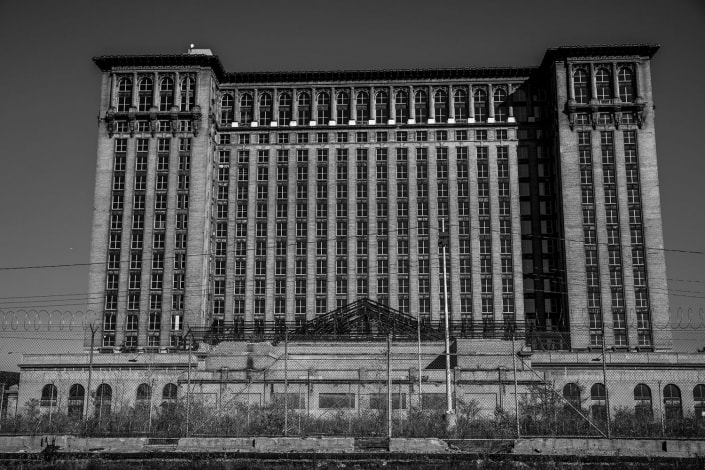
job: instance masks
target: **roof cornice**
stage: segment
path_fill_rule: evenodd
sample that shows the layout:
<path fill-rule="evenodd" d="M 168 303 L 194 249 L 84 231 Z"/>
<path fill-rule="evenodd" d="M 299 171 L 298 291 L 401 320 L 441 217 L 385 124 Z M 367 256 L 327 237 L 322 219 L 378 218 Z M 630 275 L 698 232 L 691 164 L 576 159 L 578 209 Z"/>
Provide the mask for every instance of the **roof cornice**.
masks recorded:
<path fill-rule="evenodd" d="M 94 57 L 93 61 L 104 73 L 115 68 L 147 68 L 196 66 L 211 68 L 216 77 L 221 84 L 243 85 L 260 84 L 286 84 L 320 82 L 370 82 L 389 81 L 445 80 L 485 79 L 498 78 L 506 79 L 530 77 L 539 69 L 553 62 L 567 58 L 625 56 L 653 57 L 660 46 L 656 44 L 628 44 L 618 45 L 563 46 L 547 49 L 540 67 L 483 67 L 370 70 L 304 71 L 226 72 L 218 56 L 202 54 L 142 55 L 115 55 Z"/>
<path fill-rule="evenodd" d="M 605 45 L 565 46 L 554 48 L 549 48 L 544 56 L 541 67 L 547 66 L 552 62 L 569 58 L 596 57 L 617 56 L 617 57 L 632 56 L 646 57 L 651 59 L 661 46 L 657 44 L 645 44 Z"/>
<path fill-rule="evenodd" d="M 173 67 L 186 66 L 207 67 L 212 69 L 219 81 L 222 81 L 226 74 L 221 62 L 217 56 L 201 54 L 175 54 L 171 55 L 119 55 L 94 57 L 92 61 L 104 72 L 110 71 L 114 68 L 121 67 L 133 68 L 150 67 Z"/>

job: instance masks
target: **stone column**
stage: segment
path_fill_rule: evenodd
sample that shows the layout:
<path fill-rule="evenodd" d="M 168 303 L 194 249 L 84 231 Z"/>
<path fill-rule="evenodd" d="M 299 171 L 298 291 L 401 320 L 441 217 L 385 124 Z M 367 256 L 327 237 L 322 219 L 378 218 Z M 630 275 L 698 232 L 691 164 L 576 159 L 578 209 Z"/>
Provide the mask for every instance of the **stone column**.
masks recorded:
<path fill-rule="evenodd" d="M 472 85 L 469 85 L 468 90 L 468 94 L 469 120 L 470 124 L 475 122 L 474 96 Z"/>
<path fill-rule="evenodd" d="M 611 65 L 612 71 L 612 79 L 613 85 L 612 83 L 613 90 L 612 95 L 616 103 L 620 101 L 619 95 L 618 78 L 618 71 L 617 62 L 613 61 Z"/>
<path fill-rule="evenodd" d="M 370 87 L 369 96 L 370 115 L 369 121 L 376 124 L 376 102 L 375 89 L 374 87 Z"/>
<path fill-rule="evenodd" d="M 297 124 L 298 116 L 298 103 L 297 90 L 296 88 L 292 88 L 292 102 L 291 107 L 292 113 L 289 125 L 291 126 L 292 122 L 295 126 Z"/>
<path fill-rule="evenodd" d="M 336 92 L 335 88 L 331 87 L 329 92 L 330 94 L 330 121 L 333 123 L 337 123 L 337 99 Z"/>
<path fill-rule="evenodd" d="M 589 71 L 590 75 L 591 91 L 591 96 L 592 100 L 597 100 L 597 90 L 595 72 L 593 63 L 590 63 Z"/>
<path fill-rule="evenodd" d="M 494 99 L 493 94 L 493 89 L 492 84 L 488 84 L 488 109 L 489 107 L 488 113 L 488 117 L 487 122 L 490 123 L 494 123 L 495 121 Z"/>
<path fill-rule="evenodd" d="M 240 103 L 239 90 L 235 89 L 233 93 L 234 106 L 233 107 L 234 110 L 233 121 L 239 123 L 240 119 Z"/>
<path fill-rule="evenodd" d="M 175 72 L 174 87 L 174 106 L 176 106 L 179 110 L 180 108 L 181 103 L 180 80 L 180 76 L 179 72 Z"/>
<path fill-rule="evenodd" d="M 513 102 L 513 97 L 512 99 L 514 89 L 514 85 L 510 83 L 508 86 L 508 122 L 511 123 L 517 122 L 516 121 L 514 117 Z"/>
<path fill-rule="evenodd" d="M 153 72 L 153 89 L 152 94 L 153 92 L 152 101 L 152 106 L 156 106 L 156 105 L 158 101 L 158 76 L 157 72 Z M 176 97 L 175 99 L 175 104 L 176 102 Z"/>
<path fill-rule="evenodd" d="M 355 124 L 357 119 L 357 112 L 356 108 L 357 102 L 356 96 L 355 89 L 354 87 L 350 87 L 350 123 Z"/>
<path fill-rule="evenodd" d="M 640 63 L 635 61 L 634 66 L 634 87 L 635 101 L 640 100 L 643 94 L 641 88 L 641 80 L 639 75 L 640 71 Z"/>
<path fill-rule="evenodd" d="M 391 85 L 389 88 L 389 119 L 395 123 L 396 123 L 396 98 L 394 89 Z"/>
<path fill-rule="evenodd" d="M 414 88 L 413 86 L 409 86 L 409 101 L 408 99 L 409 107 L 409 119 L 413 122 L 415 122 L 415 99 Z"/>
<path fill-rule="evenodd" d="M 568 91 L 569 99 L 571 100 L 575 100 L 574 79 L 574 73 L 573 69 L 572 64 L 567 64 L 566 69 L 568 77 Z"/>
<path fill-rule="evenodd" d="M 116 106 L 116 78 L 114 73 L 110 73 L 110 85 L 109 108 L 111 107 L 115 108 Z"/>
<path fill-rule="evenodd" d="M 258 89 L 254 89 L 253 94 L 253 114 L 252 123 L 255 125 L 252 127 L 257 127 L 259 124 L 260 109 L 259 108 L 260 98 Z"/>
<path fill-rule="evenodd" d="M 448 87 L 448 123 L 452 124 L 455 123 L 455 107 L 454 90 L 452 85 Z"/>
<path fill-rule="evenodd" d="M 317 91 L 315 87 L 310 89 L 311 97 L 311 113 L 309 126 L 311 122 L 313 122 L 317 124 L 317 104 L 318 100 L 316 95 Z"/>
<path fill-rule="evenodd" d="M 270 124 L 273 123 L 278 126 L 279 104 L 278 88 L 274 88 L 271 93 L 272 93 L 272 117 L 270 120 Z"/>
<path fill-rule="evenodd" d="M 131 107 L 135 107 L 135 109 L 138 105 L 139 96 L 138 83 L 138 75 L 135 71 L 133 74 L 132 81 L 132 100 Z M 157 86 L 155 83 L 155 87 Z"/>
<path fill-rule="evenodd" d="M 431 124 L 435 123 L 435 93 L 433 87 L 429 85 L 428 90 L 428 123 Z"/>

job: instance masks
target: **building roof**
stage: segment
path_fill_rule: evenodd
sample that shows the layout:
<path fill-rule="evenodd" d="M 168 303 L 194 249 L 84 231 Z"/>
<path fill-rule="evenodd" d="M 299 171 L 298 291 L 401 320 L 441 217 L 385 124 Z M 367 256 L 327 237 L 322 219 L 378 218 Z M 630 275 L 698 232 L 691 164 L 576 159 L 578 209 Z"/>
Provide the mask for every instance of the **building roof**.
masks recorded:
<path fill-rule="evenodd" d="M 345 81 L 368 82 L 380 81 L 451 80 L 485 78 L 527 78 L 540 68 L 535 66 L 519 67 L 477 67 L 365 70 L 301 71 L 226 72 L 218 56 L 213 54 L 208 50 L 194 49 L 185 54 L 157 55 L 114 55 L 94 57 L 93 60 L 102 71 L 109 71 L 115 68 L 142 68 L 187 66 L 210 67 L 221 84 L 296 83 L 319 82 L 341 82 Z M 608 56 L 619 56 L 632 55 L 652 57 L 661 46 L 654 44 L 629 44 L 619 45 L 565 46 L 547 49 L 541 67 L 553 61 L 571 57 Z"/>
<path fill-rule="evenodd" d="M 651 58 L 659 49 L 661 45 L 655 44 L 641 43 L 643 44 L 605 45 L 562 46 L 560 47 L 547 49 L 546 53 L 542 62 L 541 67 L 547 66 L 551 62 L 572 57 L 578 58 L 585 57 L 626 56 L 639 56 Z"/>

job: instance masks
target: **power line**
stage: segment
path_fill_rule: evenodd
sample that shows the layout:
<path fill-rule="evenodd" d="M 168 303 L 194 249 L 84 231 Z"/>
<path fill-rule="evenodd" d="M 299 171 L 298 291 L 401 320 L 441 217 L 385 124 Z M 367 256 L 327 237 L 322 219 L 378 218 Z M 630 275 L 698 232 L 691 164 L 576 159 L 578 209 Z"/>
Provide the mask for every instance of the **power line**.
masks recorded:
<path fill-rule="evenodd" d="M 12 267 L 0 267 L 0 271 L 13 270 L 46 269 L 55 268 L 100 265 L 107 264 L 107 261 L 103 262 L 83 263 L 73 263 L 49 265 L 16 266 Z M 534 238 L 556 240 L 575 243 L 584 243 L 584 240 L 572 239 L 556 235 L 522 234 L 518 234 L 524 238 Z M 705 251 L 678 249 L 673 249 L 658 247 L 653 247 L 642 245 L 642 248 L 647 251 L 657 251 L 705 255 Z M 319 241 L 332 241 L 342 238 L 367 238 L 375 234 L 360 236 L 354 235 L 322 237 L 317 237 L 313 240 L 306 239 L 306 244 L 314 244 Z M 201 253 L 185 253 L 186 257 L 197 256 L 215 256 L 214 252 L 205 252 Z M 502 232 L 496 229 L 490 229 L 490 231 L 501 235 L 514 236 L 515 232 Z M 378 237 L 384 237 L 390 233 L 398 232 L 399 228 L 394 230 L 388 230 L 381 235 L 377 234 Z M 611 246 L 607 242 L 597 242 L 592 245 L 598 245 Z M 440 231 L 439 227 L 434 227 L 428 226 L 429 231 Z M 296 246 L 296 242 L 284 244 L 289 247 Z M 256 247 L 246 248 L 245 251 L 255 251 Z M 449 227 L 459 227 L 459 224 L 452 224 L 448 223 Z M 479 227 L 470 227 L 474 231 L 479 231 Z M 408 230 L 417 229 L 420 227 L 408 227 Z M 129 263 L 131 260 L 124 260 L 119 263 Z M 175 258 L 171 256 L 163 258 L 166 260 Z M 229 249 L 226 253 L 231 252 Z M 328 220 L 327 216 L 324 220 Z"/>

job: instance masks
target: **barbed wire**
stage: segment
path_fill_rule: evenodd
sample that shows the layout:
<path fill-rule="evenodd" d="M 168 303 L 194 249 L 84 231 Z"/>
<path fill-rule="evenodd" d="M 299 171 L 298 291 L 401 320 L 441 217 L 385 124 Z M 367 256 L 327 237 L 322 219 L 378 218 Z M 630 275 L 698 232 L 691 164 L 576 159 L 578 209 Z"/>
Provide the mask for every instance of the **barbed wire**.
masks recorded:
<path fill-rule="evenodd" d="M 92 310 L 0 310 L 0 332 L 15 331 L 84 331 L 96 323 L 102 324 L 104 312 Z M 676 316 L 669 314 L 669 320 L 664 322 L 652 321 L 650 325 L 652 329 L 681 330 L 698 330 L 705 329 L 705 309 L 701 308 L 696 312 L 692 309 L 685 310 L 679 309 Z M 130 310 L 129 314 L 144 318 L 152 312 L 169 312 L 182 315 L 185 317 L 200 318 L 204 312 L 200 310 Z M 586 325 L 571 325 L 568 331 L 584 331 L 595 330 Z M 587 321 L 589 309 L 585 309 L 577 312 L 573 311 L 571 315 L 579 315 Z M 635 322 L 626 322 L 626 328 L 642 328 Z M 633 309 L 626 309 L 627 317 L 635 317 L 637 312 Z M 605 328 L 612 329 L 609 321 L 605 321 Z M 453 321 L 461 322 L 461 318 L 456 315 Z M 293 325 L 293 321 L 289 320 L 285 323 Z M 682 317 L 687 312 L 687 318 Z M 538 331 L 542 327 L 535 327 Z M 311 317 L 316 319 L 318 315 Z M 207 327 L 211 325 L 203 325 Z"/>

